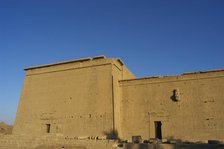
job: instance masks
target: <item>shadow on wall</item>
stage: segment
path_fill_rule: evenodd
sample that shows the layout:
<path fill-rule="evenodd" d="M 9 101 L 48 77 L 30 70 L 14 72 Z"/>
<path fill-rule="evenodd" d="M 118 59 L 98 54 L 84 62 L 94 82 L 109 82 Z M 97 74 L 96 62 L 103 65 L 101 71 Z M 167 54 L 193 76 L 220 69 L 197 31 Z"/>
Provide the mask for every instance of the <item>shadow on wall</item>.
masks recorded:
<path fill-rule="evenodd" d="M 113 130 L 109 131 L 104 131 L 103 133 L 107 138 L 108 139 L 112 139 L 112 140 L 116 139 L 119 140 L 118 133 L 118 131 L 116 130 Z"/>
<path fill-rule="evenodd" d="M 178 102 L 179 100 L 179 94 L 178 96 L 179 93 L 177 89 L 175 89 L 171 92 L 173 92 L 172 96 L 170 96 L 170 99 L 175 102 Z"/>

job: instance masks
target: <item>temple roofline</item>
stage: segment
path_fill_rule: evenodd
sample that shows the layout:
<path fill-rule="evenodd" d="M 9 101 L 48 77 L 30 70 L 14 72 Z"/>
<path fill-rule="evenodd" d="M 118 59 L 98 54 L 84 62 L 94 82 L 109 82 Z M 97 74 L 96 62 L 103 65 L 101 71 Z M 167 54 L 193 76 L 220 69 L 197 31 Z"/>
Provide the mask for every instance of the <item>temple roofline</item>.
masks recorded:
<path fill-rule="evenodd" d="M 90 61 L 91 60 L 103 59 L 107 58 L 103 55 L 99 55 L 101 56 L 91 57 L 93 58 L 89 57 L 85 58 L 76 59 L 65 61 L 60 62 L 52 63 L 41 65 L 34 66 L 28 67 L 24 69 L 26 71 L 32 69 L 40 68 L 52 66 L 58 65 L 71 63 L 78 62 Z"/>
<path fill-rule="evenodd" d="M 224 73 L 224 69 L 212 69 L 214 70 L 200 71 L 192 72 L 188 72 L 177 75 L 172 75 L 158 76 L 150 76 L 142 77 L 131 79 L 118 80 L 120 81 L 118 82 L 122 82 L 131 81 L 138 80 L 151 79 L 160 78 L 175 77 L 185 76 L 195 74 L 201 74 L 215 72 L 221 72 L 223 71 Z"/>

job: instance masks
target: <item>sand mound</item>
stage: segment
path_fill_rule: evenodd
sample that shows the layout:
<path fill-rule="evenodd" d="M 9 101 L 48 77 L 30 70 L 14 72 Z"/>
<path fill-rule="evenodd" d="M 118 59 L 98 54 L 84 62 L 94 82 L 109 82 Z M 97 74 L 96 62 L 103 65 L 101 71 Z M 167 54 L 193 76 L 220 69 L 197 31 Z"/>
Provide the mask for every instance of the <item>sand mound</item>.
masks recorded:
<path fill-rule="evenodd" d="M 4 122 L 0 122 L 0 134 L 11 134 L 12 132 L 12 130 L 13 126 L 9 125 L 8 125 Z"/>

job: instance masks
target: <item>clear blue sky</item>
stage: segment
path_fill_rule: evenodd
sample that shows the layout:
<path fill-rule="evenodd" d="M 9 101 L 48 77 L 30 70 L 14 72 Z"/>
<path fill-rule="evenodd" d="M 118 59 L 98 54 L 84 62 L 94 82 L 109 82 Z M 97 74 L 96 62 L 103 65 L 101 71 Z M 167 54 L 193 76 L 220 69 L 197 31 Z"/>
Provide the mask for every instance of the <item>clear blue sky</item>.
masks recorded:
<path fill-rule="evenodd" d="M 13 125 L 25 73 L 23 70 L 24 67 L 61 61 L 104 54 L 108 57 L 120 57 L 134 74 L 139 77 L 157 75 L 180 74 L 184 72 L 224 68 L 224 0 L 121 0 L 16 0 L 0 0 L 0 121 L 3 120 Z"/>

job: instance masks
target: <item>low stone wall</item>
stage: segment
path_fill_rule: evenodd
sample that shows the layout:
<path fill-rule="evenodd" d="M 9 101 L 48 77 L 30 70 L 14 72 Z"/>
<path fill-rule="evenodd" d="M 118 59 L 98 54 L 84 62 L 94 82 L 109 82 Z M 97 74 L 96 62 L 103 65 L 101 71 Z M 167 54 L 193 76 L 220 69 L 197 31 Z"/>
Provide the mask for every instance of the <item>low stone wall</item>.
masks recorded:
<path fill-rule="evenodd" d="M 64 145 L 66 146 L 56 145 L 41 145 L 35 148 L 36 149 L 86 149 L 86 147 L 84 146 L 72 146 Z"/>
<path fill-rule="evenodd" d="M 110 149 L 114 148 L 115 141 L 107 140 L 79 140 L 73 139 L 53 137 L 48 137 L 38 138 L 27 136 L 10 135 L 7 135 L 0 137 L 0 149 L 63 149 L 64 146 L 64 149 Z"/>
<path fill-rule="evenodd" d="M 150 143 L 152 144 L 146 143 L 129 143 L 119 144 L 115 141 L 111 140 L 98 140 L 84 139 L 80 140 L 72 138 L 55 137 L 51 136 L 39 138 L 35 137 L 18 135 L 1 135 L 0 138 L 0 149 L 224 149 L 224 144 L 186 144 L 182 143 L 170 144 Z"/>

